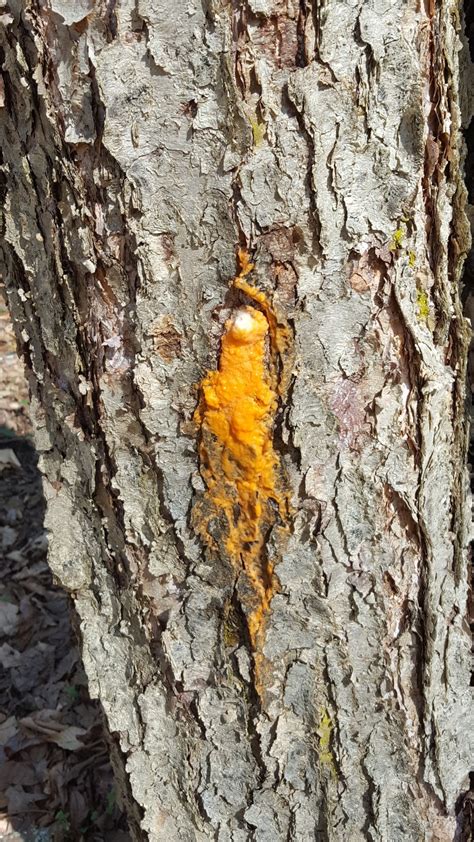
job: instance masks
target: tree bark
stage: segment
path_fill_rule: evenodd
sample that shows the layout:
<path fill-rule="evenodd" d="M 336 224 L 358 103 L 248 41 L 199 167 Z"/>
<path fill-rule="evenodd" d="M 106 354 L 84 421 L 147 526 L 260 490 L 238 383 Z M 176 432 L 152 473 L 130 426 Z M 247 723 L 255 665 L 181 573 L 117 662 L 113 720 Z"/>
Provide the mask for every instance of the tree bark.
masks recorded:
<path fill-rule="evenodd" d="M 388 4 L 385 0 L 202 0 L 75 0 L 9 0 L 0 13 L 4 102 L 1 110 L 3 210 L 0 260 L 29 380 L 48 511 L 51 568 L 72 597 L 81 620 L 83 656 L 92 694 L 101 700 L 114 744 L 113 757 L 127 798 L 133 838 L 152 840 L 276 840 L 446 842 L 456 835 L 455 809 L 469 770 L 469 633 L 466 610 L 469 525 L 465 375 L 469 333 L 460 306 L 459 277 L 470 241 L 460 160 L 459 4 L 448 0 Z M 258 322 L 262 325 L 251 366 L 236 331 Z"/>

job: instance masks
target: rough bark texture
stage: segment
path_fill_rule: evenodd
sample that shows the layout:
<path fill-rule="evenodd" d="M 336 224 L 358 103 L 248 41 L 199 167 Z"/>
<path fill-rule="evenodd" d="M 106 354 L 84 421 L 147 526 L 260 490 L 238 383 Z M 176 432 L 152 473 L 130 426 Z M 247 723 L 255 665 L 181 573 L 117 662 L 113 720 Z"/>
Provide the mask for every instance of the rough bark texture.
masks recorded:
<path fill-rule="evenodd" d="M 469 766 L 467 580 L 467 503 L 465 378 L 468 332 L 460 310 L 458 280 L 469 238 L 460 165 L 458 71 L 459 5 L 449 0 L 389 3 L 385 0 L 182 0 L 9 0 L 0 16 L 4 102 L 1 114 L 4 203 L 1 261 L 30 381 L 51 534 L 50 566 L 72 595 L 82 622 L 83 655 L 91 689 L 105 709 L 137 840 L 307 840 L 412 842 L 454 839 L 456 801 L 465 788 Z M 206 474 L 199 460 L 196 383 L 217 366 L 224 323 L 240 305 L 260 305 L 230 286 L 238 244 L 248 249 L 256 266 L 251 279 L 291 334 L 292 381 L 280 394 L 272 435 L 291 509 L 265 528 L 265 558 L 277 575 L 257 654 L 248 627 L 251 598 L 246 572 L 197 534 L 196 515 L 206 498 Z M 230 527 L 217 519 L 208 527 L 216 546 Z"/>

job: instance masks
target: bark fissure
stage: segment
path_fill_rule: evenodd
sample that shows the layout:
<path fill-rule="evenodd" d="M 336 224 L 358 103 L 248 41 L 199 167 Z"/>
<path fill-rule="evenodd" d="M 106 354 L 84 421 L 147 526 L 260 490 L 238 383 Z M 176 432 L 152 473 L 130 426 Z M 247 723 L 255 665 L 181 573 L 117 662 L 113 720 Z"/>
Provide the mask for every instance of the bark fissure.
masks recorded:
<path fill-rule="evenodd" d="M 460 63 L 462 103 L 463 131 L 465 144 L 464 161 L 464 179 L 468 203 L 467 210 L 471 233 L 471 245 L 463 267 L 462 279 L 462 297 L 463 309 L 471 324 L 470 344 L 466 371 L 467 385 L 466 415 L 469 420 L 469 446 L 467 456 L 468 467 L 470 471 L 470 481 L 471 495 L 474 489 L 472 466 L 474 462 L 472 396 L 473 392 L 474 372 L 472 361 L 472 340 L 474 277 L 473 269 L 474 261 L 474 250 L 472 246 L 472 227 L 474 198 L 473 181 L 474 147 L 474 103 L 472 99 L 472 81 L 474 77 L 474 26 L 474 6 L 471 0 L 466 0 L 463 4 L 463 17 L 464 37 Z M 456 839 L 460 842 L 466 842 L 474 834 L 474 812 L 472 808 L 474 788 L 474 774 L 471 770 L 469 777 L 470 786 L 468 791 L 460 793 L 456 806 L 458 818 L 458 831 Z M 472 595 L 473 591 L 474 569 L 472 560 L 473 552 L 473 545 L 471 537 L 470 550 L 470 590 L 467 608 L 471 634 L 471 641 L 474 645 L 474 615 Z M 471 663 L 470 686 L 474 687 L 474 670 Z M 461 559 L 458 559 L 457 574 L 462 575 Z M 463 424 L 464 418 L 460 417 L 459 423 Z"/>

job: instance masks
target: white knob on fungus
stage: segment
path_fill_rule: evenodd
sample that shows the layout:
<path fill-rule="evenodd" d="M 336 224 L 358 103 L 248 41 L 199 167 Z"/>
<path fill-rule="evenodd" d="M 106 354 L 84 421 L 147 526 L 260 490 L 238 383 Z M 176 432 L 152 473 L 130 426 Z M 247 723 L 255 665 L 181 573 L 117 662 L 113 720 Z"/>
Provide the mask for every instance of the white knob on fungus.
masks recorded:
<path fill-rule="evenodd" d="M 251 332 L 255 327 L 255 321 L 252 315 L 246 310 L 240 310 L 236 313 L 233 324 L 234 328 L 240 331 L 245 332 Z"/>

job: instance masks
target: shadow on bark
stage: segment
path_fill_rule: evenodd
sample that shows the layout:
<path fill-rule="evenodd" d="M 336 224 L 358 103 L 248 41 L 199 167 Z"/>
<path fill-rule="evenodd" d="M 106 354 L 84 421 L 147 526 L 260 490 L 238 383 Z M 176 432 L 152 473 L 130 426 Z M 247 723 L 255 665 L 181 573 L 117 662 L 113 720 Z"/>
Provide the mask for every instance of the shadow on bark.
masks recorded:
<path fill-rule="evenodd" d="M 466 148 L 465 165 L 465 180 L 468 196 L 468 212 L 473 240 L 470 251 L 465 261 L 462 279 L 462 298 L 466 315 L 474 327 L 474 115 L 470 114 L 470 121 L 464 131 L 464 137 Z M 467 842 L 474 838 L 474 771 L 470 772 L 470 789 L 460 795 L 457 805 L 459 827 L 455 842 Z M 468 366 L 469 390 L 468 388 L 469 403 L 467 410 L 470 416 L 470 443 L 468 455 L 471 480 L 471 490 L 474 495 L 474 339 L 472 339 L 469 354 Z M 474 0 L 463 0 L 465 34 L 469 48 L 470 61 L 474 63 Z M 473 599 L 474 583 L 474 566 L 472 562 L 474 551 L 474 542 L 471 542 L 470 552 L 471 560 L 471 588 L 469 606 L 469 622 L 474 641 L 474 603 Z M 470 684 L 474 687 L 474 670 L 471 674 Z M 470 85 L 469 78 L 464 84 Z"/>

